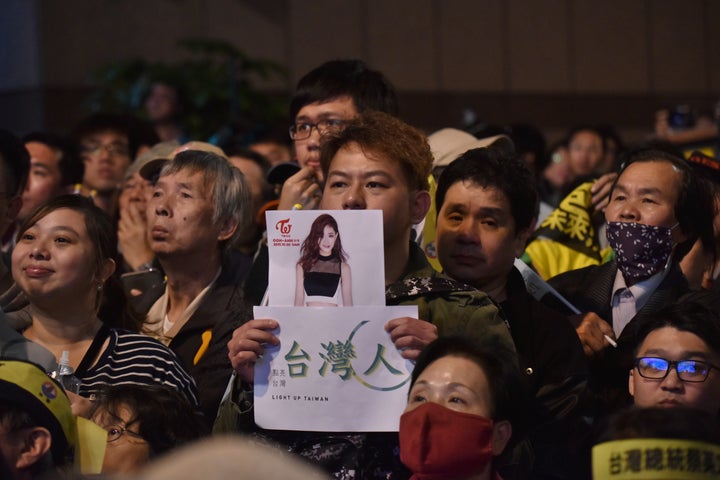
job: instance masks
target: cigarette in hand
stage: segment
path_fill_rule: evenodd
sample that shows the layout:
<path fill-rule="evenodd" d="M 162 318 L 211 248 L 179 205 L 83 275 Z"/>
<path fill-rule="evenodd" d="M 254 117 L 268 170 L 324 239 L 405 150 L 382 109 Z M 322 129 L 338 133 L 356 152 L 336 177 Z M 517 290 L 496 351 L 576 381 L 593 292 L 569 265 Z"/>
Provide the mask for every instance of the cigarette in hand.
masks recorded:
<path fill-rule="evenodd" d="M 609 344 L 615 348 L 617 348 L 618 345 L 617 344 L 612 338 L 607 335 L 603 335 Z"/>

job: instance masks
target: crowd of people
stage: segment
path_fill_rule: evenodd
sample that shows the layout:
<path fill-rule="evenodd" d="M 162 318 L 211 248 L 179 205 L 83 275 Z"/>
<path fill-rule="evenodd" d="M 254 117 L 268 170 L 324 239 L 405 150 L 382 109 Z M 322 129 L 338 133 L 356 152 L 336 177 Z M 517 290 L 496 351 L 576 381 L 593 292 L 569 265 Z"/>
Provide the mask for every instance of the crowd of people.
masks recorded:
<path fill-rule="evenodd" d="M 689 479 L 696 472 L 720 472 L 720 429 L 720 162 L 710 154 L 680 151 L 659 116 L 656 140 L 627 148 L 612 127 L 587 124 L 572 128 L 563 141 L 548 148 L 539 129 L 526 125 L 473 129 L 472 133 L 448 127 L 429 135 L 399 119 L 398 97 L 388 78 L 357 60 L 332 60 L 303 75 L 292 97 L 288 138 L 242 136 L 220 145 L 185 138 L 172 86 L 154 83 L 146 103 L 150 122 L 112 113 L 91 115 L 65 135 L 0 131 L 0 224 L 3 251 L 0 274 L 0 477 L 22 479 L 72 472 L 192 477 L 201 467 L 155 460 L 180 446 L 185 462 L 214 458 L 201 472 L 216 479 L 232 474 L 210 450 L 224 451 L 228 460 L 242 450 L 288 467 L 262 478 L 406 479 L 551 479 L 610 478 L 659 468 Z M 280 342 L 277 319 L 254 317 L 253 307 L 267 302 L 269 259 L 264 213 L 269 210 L 381 210 L 386 305 L 417 305 L 418 316 L 388 320 L 384 330 L 403 357 L 415 364 L 398 432 L 307 432 L 263 429 L 254 422 L 255 363 Z M 353 306 L 350 267 L 336 219 L 326 212 L 315 219 L 296 265 L 295 306 Z M 103 429 L 104 455 L 92 469 L 85 460 L 92 440 L 84 421 Z M 50 376 L 62 359 L 81 383 L 75 393 Z M 202 438 L 230 433 L 246 436 L 237 446 L 203 442 Z M 656 447 L 659 438 L 692 444 L 674 456 Z M 251 478 L 258 466 L 232 464 L 237 476 Z M 699 448 L 707 449 L 697 465 L 690 456 Z M 661 456 L 632 456 L 642 448 Z"/>

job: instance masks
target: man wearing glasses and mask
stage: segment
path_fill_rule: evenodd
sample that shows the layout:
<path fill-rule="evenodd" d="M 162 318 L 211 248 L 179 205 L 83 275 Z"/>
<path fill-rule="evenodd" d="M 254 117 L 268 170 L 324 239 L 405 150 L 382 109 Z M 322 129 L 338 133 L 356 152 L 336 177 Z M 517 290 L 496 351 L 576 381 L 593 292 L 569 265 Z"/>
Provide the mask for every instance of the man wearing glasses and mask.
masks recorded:
<path fill-rule="evenodd" d="M 615 259 L 604 264 L 566 272 L 551 279 L 549 283 L 582 313 L 568 317 L 579 337 L 590 365 L 595 413 L 606 413 L 622 406 L 626 402 L 627 390 L 625 385 L 626 373 L 632 365 L 632 349 L 638 342 L 637 332 L 657 314 L 673 304 L 690 289 L 678 264 L 699 237 L 712 243 L 713 198 L 700 182 L 686 161 L 667 152 L 656 150 L 639 150 L 628 157 L 613 186 L 605 213 L 608 240 L 615 254 Z"/>

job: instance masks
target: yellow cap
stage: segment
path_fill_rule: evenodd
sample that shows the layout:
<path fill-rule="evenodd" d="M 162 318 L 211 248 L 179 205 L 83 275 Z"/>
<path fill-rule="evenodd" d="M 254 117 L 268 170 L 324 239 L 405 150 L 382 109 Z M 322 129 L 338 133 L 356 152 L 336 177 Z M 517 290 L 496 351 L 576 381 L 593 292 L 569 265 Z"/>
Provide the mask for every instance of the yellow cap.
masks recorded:
<path fill-rule="evenodd" d="M 58 463 L 77 442 L 77 430 L 75 418 L 72 413 L 69 400 L 60 384 L 48 376 L 43 369 L 32 363 L 15 360 L 0 360 L 0 401 L 6 402 L 22 409 L 42 426 L 48 429 L 52 435 L 52 455 Z"/>

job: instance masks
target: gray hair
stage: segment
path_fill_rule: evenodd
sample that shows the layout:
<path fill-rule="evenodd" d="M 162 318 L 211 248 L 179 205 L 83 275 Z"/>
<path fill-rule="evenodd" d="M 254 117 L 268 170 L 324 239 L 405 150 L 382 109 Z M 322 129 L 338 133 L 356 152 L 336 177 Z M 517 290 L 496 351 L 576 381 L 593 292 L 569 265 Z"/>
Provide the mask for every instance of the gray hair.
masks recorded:
<path fill-rule="evenodd" d="M 159 176 L 162 177 L 184 171 L 199 172 L 203 174 L 205 187 L 210 190 L 213 198 L 213 223 L 217 225 L 223 225 L 228 222 L 237 223 L 237 228 L 231 238 L 224 242 L 223 249 L 228 250 L 234 246 L 242 232 L 250 221 L 250 207 L 251 203 L 249 188 L 243 174 L 225 158 L 213 153 L 197 150 L 187 150 L 177 154 L 172 161 L 163 166 Z"/>

